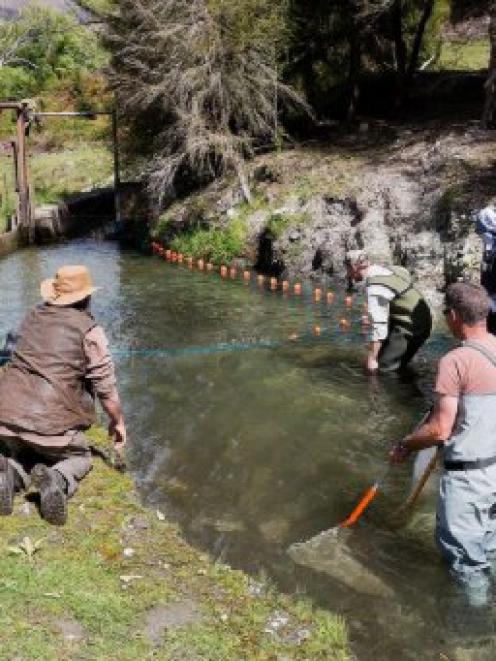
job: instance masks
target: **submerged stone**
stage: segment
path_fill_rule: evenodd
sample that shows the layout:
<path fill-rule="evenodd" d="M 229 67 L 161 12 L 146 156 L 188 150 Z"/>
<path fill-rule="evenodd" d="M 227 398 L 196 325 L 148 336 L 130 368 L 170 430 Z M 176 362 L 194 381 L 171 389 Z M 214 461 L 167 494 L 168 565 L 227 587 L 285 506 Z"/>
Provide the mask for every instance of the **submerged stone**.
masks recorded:
<path fill-rule="evenodd" d="M 388 584 L 379 577 L 360 559 L 354 556 L 348 540 L 354 531 L 336 527 L 325 531 L 305 542 L 293 544 L 288 548 L 288 554 L 295 563 L 308 567 L 316 571 L 324 573 L 339 581 L 351 589 L 372 596 L 387 598 L 393 597 L 394 591 Z"/>

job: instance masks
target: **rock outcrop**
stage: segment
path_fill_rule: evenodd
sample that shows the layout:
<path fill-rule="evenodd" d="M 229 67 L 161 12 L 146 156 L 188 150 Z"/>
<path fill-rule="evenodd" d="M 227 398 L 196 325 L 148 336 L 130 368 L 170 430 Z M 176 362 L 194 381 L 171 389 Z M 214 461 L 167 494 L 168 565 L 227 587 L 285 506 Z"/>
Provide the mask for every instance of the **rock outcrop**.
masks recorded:
<path fill-rule="evenodd" d="M 251 209 L 242 204 L 236 185 L 217 184 L 194 198 L 195 224 L 223 227 L 233 218 L 243 218 L 246 224 L 247 243 L 245 256 L 261 270 L 291 277 L 302 276 L 319 279 L 325 275 L 343 275 L 342 263 L 345 251 L 352 248 L 365 248 L 373 259 L 383 262 L 402 264 L 411 270 L 424 288 L 432 292 L 442 290 L 447 283 L 462 278 L 478 279 L 482 244 L 474 229 L 473 217 L 478 210 L 496 198 L 496 185 L 493 180 L 494 149 L 496 140 L 492 133 L 482 131 L 474 125 L 441 128 L 403 130 L 394 137 L 390 127 L 373 126 L 367 135 L 340 136 L 332 146 L 307 147 L 257 158 L 253 168 L 253 186 L 259 202 Z M 174 234 L 184 229 L 191 232 L 191 215 L 188 210 L 192 200 L 174 206 L 167 212 L 172 220 L 167 227 Z"/>

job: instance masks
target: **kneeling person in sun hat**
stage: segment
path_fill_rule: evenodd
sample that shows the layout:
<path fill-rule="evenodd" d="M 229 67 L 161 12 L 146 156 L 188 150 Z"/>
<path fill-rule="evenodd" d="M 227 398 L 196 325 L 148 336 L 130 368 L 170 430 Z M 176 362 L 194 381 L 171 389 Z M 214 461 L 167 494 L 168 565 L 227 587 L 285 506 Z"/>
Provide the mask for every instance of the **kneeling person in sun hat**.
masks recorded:
<path fill-rule="evenodd" d="M 429 307 L 422 295 L 413 284 L 411 276 L 405 268 L 398 266 L 384 266 L 370 263 L 367 253 L 363 250 L 350 250 L 345 257 L 345 265 L 350 283 L 365 281 L 368 309 L 371 322 L 370 342 L 366 365 L 368 371 L 392 372 L 405 367 L 428 338 L 432 327 L 432 319 Z"/>
<path fill-rule="evenodd" d="M 95 394 L 110 419 L 109 432 L 120 452 L 126 440 L 125 424 L 116 387 L 114 367 L 104 332 L 90 314 L 91 296 L 95 291 L 90 274 L 85 266 L 63 266 L 57 272 L 55 278 L 42 281 L 41 292 L 44 303 L 32 309 L 23 320 L 11 363 L 0 379 L 0 514 L 7 515 L 12 512 L 15 491 L 27 489 L 32 485 L 39 490 L 41 514 L 49 523 L 63 525 L 67 517 L 67 501 L 75 492 L 79 482 L 91 470 L 91 454 L 83 432 L 95 421 Z"/>
<path fill-rule="evenodd" d="M 491 565 L 496 559 L 496 338 L 487 331 L 486 321 L 491 302 L 482 285 L 456 283 L 447 288 L 444 313 L 447 323 L 454 337 L 461 341 L 461 345 L 447 353 L 440 361 L 435 385 L 436 403 L 427 421 L 393 448 L 390 459 L 394 462 L 403 462 L 412 452 L 438 445 L 442 447 L 444 469 L 440 479 L 436 526 L 436 541 L 454 576 L 467 590 L 470 603 L 481 606 L 487 602 L 490 584 L 489 573 Z"/>

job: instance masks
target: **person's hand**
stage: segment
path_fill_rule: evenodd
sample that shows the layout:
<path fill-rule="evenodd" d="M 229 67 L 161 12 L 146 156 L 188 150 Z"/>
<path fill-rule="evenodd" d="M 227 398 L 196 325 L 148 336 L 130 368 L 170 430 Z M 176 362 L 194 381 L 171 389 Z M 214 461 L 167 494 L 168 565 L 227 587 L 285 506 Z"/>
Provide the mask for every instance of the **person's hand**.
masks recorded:
<path fill-rule="evenodd" d="M 112 420 L 109 425 L 108 431 L 109 435 L 113 441 L 116 452 L 121 456 L 126 443 L 126 429 L 125 424 L 123 419 L 118 420 Z"/>
<path fill-rule="evenodd" d="M 399 464 L 405 462 L 411 452 L 407 447 L 403 440 L 392 447 L 389 453 L 389 460 L 391 464 Z"/>
<path fill-rule="evenodd" d="M 368 355 L 366 361 L 366 369 L 369 373 L 373 373 L 378 371 L 379 365 L 377 360 L 374 356 Z"/>

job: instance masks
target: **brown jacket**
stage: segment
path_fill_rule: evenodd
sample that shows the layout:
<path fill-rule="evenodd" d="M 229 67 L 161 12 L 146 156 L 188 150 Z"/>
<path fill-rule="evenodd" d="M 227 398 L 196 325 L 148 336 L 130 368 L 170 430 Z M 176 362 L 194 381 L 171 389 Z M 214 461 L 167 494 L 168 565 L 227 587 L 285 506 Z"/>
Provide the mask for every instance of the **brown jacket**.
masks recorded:
<path fill-rule="evenodd" d="M 8 426 L 41 434 L 59 434 L 71 429 L 86 429 L 93 423 L 95 415 L 94 401 L 86 386 L 86 358 L 83 346 L 85 334 L 97 324 L 88 313 L 72 307 L 58 307 L 45 304 L 31 310 L 24 319 L 19 332 L 20 337 L 13 356 L 12 362 L 0 382 L 0 423 Z"/>

